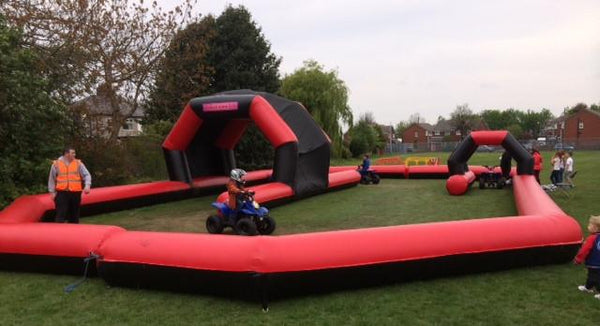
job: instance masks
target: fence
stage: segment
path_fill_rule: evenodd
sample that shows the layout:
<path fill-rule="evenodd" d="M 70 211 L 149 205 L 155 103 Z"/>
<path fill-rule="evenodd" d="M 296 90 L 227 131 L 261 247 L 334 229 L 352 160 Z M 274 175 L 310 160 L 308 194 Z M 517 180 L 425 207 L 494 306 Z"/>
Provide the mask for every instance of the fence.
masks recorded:
<path fill-rule="evenodd" d="M 565 139 L 564 141 L 554 140 L 543 141 L 531 140 L 519 140 L 527 149 L 535 148 L 546 151 L 561 150 L 600 150 L 600 137 L 598 138 Z M 431 142 L 427 143 L 397 143 L 387 144 L 385 148 L 385 153 L 392 154 L 400 154 L 426 152 L 452 152 L 460 142 Z M 488 146 L 484 147 L 480 147 L 477 151 L 501 151 L 503 150 L 501 146 Z"/>

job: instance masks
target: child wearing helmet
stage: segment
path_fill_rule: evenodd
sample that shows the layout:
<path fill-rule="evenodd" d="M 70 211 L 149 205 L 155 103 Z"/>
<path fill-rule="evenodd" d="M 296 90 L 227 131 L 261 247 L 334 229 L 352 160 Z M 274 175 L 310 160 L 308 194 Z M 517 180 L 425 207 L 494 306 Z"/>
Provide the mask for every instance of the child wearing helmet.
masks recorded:
<path fill-rule="evenodd" d="M 245 175 L 247 174 L 243 169 L 235 169 L 231 170 L 230 175 L 230 179 L 227 185 L 227 188 L 229 196 L 229 203 L 228 201 L 229 207 L 233 210 L 235 210 L 242 205 L 240 193 L 241 194 L 245 192 L 244 183 L 245 185 Z"/>

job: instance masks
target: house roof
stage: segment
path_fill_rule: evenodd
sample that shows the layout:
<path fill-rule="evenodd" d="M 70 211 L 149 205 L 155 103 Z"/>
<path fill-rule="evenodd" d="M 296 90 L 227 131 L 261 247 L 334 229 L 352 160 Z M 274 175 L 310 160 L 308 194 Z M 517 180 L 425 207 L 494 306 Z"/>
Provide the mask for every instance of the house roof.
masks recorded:
<path fill-rule="evenodd" d="M 95 115 L 104 115 L 108 116 L 112 114 L 112 110 L 109 97 L 105 96 L 100 93 L 100 95 L 93 95 L 76 102 L 72 106 L 80 106 L 85 108 L 90 114 Z M 123 116 L 129 113 L 131 109 L 131 104 L 126 101 L 122 98 L 119 98 L 121 102 L 120 112 Z M 141 105 L 138 106 L 131 116 L 133 118 L 144 118 L 144 111 Z"/>
<path fill-rule="evenodd" d="M 419 126 L 424 129 L 428 131 L 433 131 L 435 130 L 433 126 L 431 124 L 427 123 L 418 123 Z"/>
<path fill-rule="evenodd" d="M 434 127 L 435 131 L 445 132 L 449 132 L 454 131 L 454 128 L 449 120 L 440 120 Z"/>

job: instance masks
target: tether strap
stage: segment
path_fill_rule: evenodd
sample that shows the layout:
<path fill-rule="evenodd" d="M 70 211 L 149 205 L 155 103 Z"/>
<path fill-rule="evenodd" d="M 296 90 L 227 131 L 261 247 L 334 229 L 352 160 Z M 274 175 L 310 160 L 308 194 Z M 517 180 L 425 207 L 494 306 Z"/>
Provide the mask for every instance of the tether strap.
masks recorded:
<path fill-rule="evenodd" d="M 101 257 L 100 256 L 92 252 L 91 251 L 90 256 L 89 256 L 84 259 L 85 265 L 84 271 L 83 278 L 76 282 L 65 287 L 64 289 L 65 293 L 70 293 L 75 290 L 78 286 L 85 282 L 87 278 L 89 263 L 91 263 L 89 262 L 97 259 Z"/>

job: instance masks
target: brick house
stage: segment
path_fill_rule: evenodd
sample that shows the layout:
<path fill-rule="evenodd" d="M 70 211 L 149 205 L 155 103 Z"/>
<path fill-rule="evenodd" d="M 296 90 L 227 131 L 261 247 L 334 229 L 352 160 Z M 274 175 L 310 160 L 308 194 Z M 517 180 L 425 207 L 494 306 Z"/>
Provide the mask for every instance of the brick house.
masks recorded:
<path fill-rule="evenodd" d="M 434 135 L 434 128 L 431 124 L 425 123 L 415 123 L 410 126 L 403 132 L 402 139 L 405 144 L 412 144 L 414 148 L 423 148 L 429 146 L 429 141 L 430 137 Z"/>
<path fill-rule="evenodd" d="M 440 120 L 435 126 L 425 123 L 414 124 L 407 128 L 403 134 L 403 143 L 410 144 L 415 148 L 425 149 L 432 151 L 446 150 L 453 147 L 453 145 L 447 143 L 459 142 L 462 138 L 460 131 L 455 130 L 450 121 L 446 120 Z M 489 130 L 488 125 L 482 120 L 478 120 L 473 130 Z"/>
<path fill-rule="evenodd" d="M 557 142 L 562 142 L 566 144 L 573 145 L 577 148 L 584 149 L 596 149 L 600 148 L 600 113 L 586 108 L 582 108 L 574 112 L 563 116 L 550 122 L 545 130 L 547 137 L 555 137 Z"/>

